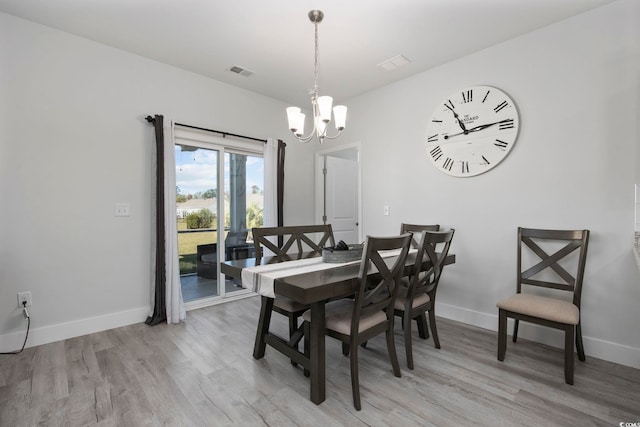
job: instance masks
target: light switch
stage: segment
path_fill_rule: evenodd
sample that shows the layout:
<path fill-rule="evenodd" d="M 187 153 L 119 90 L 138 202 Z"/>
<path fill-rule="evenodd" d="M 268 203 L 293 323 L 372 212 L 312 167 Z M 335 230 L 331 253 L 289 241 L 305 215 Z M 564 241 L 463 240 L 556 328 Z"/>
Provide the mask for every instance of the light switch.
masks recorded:
<path fill-rule="evenodd" d="M 114 216 L 119 217 L 126 217 L 130 216 L 130 207 L 129 203 L 115 203 L 114 208 Z"/>
<path fill-rule="evenodd" d="M 390 212 L 390 209 L 388 205 L 384 205 L 383 208 L 383 215 L 385 216 L 389 216 Z"/>

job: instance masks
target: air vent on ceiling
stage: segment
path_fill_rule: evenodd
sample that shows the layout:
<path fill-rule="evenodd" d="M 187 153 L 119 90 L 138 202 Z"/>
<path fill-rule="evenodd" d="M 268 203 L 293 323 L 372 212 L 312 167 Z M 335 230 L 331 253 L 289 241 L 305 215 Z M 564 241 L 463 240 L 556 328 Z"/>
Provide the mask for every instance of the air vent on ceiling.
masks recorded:
<path fill-rule="evenodd" d="M 378 67 L 380 67 L 387 71 L 391 71 L 398 68 L 410 63 L 411 61 L 402 55 L 398 55 L 394 57 L 378 64 Z"/>
<path fill-rule="evenodd" d="M 248 77 L 254 74 L 254 72 L 250 70 L 243 67 L 236 65 L 234 65 L 229 68 L 226 70 L 246 77 Z"/>

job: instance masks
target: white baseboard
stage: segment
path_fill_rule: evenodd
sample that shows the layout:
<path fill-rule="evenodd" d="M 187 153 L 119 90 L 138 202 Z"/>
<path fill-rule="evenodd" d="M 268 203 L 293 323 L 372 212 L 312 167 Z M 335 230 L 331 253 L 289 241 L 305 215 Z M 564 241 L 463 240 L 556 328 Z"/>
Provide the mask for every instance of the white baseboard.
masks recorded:
<path fill-rule="evenodd" d="M 113 313 L 52 325 L 36 328 L 31 327 L 25 349 L 27 348 L 67 339 L 137 323 L 144 322 L 148 316 L 150 311 L 149 306 Z M 0 352 L 8 352 L 18 350 L 22 347 L 25 337 L 27 323 L 25 319 L 24 324 L 26 328 L 22 331 L 0 335 Z"/>
<path fill-rule="evenodd" d="M 583 335 L 583 342 L 585 349 L 585 355 L 640 369 L 640 349 L 616 343 L 593 338 Z M 488 314 L 438 302 L 436 310 L 437 316 L 457 321 L 497 332 L 498 319 L 497 310 L 495 314 Z M 517 336 L 558 348 L 564 348 L 564 338 L 562 332 L 530 323 L 521 322 Z M 512 332 L 513 320 L 509 319 L 508 330 Z"/>

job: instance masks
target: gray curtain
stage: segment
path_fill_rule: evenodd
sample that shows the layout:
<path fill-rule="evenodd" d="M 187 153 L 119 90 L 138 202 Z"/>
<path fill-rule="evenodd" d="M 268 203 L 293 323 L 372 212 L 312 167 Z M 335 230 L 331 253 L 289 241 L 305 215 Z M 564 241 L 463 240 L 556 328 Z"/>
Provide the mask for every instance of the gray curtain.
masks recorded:
<path fill-rule="evenodd" d="M 166 313 L 166 289 L 165 256 L 166 250 L 164 237 L 165 233 L 164 198 L 164 132 L 163 128 L 164 124 L 164 117 L 156 114 L 153 118 L 149 116 L 145 119 L 154 125 L 155 132 L 156 166 L 155 192 L 156 196 L 155 213 L 156 226 L 155 229 L 155 241 L 156 245 L 155 262 L 155 279 L 154 302 L 153 313 L 146 319 L 145 323 L 149 325 L 155 325 L 159 323 L 166 322 L 167 318 Z"/>

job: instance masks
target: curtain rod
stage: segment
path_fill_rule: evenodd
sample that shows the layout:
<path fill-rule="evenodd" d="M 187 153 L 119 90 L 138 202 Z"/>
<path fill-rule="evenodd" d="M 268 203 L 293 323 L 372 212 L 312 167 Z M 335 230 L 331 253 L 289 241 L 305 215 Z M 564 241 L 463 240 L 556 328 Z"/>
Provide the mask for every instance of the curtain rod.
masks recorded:
<path fill-rule="evenodd" d="M 256 141 L 267 143 L 267 139 L 262 139 L 241 135 L 220 131 L 210 129 L 178 123 L 174 123 L 177 125 L 188 128 L 193 129 L 216 133 L 221 134 L 223 137 L 230 136 Z M 152 123 L 155 121 L 155 118 L 149 115 L 145 118 L 147 122 Z"/>

